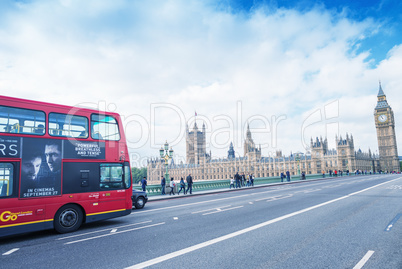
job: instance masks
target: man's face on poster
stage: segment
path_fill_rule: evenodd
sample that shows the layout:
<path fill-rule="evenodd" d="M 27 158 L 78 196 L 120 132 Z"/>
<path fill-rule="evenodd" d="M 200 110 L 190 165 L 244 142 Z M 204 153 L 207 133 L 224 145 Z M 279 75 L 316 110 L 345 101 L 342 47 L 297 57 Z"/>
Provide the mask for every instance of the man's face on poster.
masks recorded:
<path fill-rule="evenodd" d="M 37 177 L 42 161 L 41 157 L 35 157 L 33 158 L 23 162 L 22 165 L 22 172 L 24 177 L 31 180 L 35 180 Z"/>
<path fill-rule="evenodd" d="M 56 145 L 46 145 L 45 147 L 45 151 L 46 161 L 51 172 L 56 172 L 60 170 L 61 168 L 61 153 L 58 146 Z"/>

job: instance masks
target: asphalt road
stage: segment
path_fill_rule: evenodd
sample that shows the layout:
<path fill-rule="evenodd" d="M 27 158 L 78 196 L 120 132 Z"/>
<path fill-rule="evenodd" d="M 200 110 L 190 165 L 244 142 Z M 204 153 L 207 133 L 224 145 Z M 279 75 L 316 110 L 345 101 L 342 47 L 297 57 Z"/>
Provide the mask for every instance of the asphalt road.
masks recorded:
<path fill-rule="evenodd" d="M 148 202 L 143 210 L 134 210 L 129 216 L 87 225 L 74 233 L 61 235 L 48 231 L 0 239 L 0 268 L 144 268 L 339 268 L 402 268 L 402 175 L 373 175 L 331 179 L 297 184 L 287 184 L 261 188 L 245 188 L 240 191 Z"/>

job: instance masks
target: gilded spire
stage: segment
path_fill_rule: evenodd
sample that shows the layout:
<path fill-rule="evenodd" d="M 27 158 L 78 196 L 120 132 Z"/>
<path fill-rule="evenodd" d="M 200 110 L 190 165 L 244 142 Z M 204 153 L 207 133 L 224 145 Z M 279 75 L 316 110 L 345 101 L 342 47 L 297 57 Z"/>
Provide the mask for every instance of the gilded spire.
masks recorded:
<path fill-rule="evenodd" d="M 379 83 L 379 91 L 377 97 L 384 96 L 385 96 L 385 95 L 382 89 L 381 82 L 380 80 Z"/>
<path fill-rule="evenodd" d="M 379 81 L 379 91 L 377 97 L 377 105 L 375 109 L 380 109 L 389 107 L 388 102 L 387 104 L 386 96 L 382 90 L 381 81 Z"/>

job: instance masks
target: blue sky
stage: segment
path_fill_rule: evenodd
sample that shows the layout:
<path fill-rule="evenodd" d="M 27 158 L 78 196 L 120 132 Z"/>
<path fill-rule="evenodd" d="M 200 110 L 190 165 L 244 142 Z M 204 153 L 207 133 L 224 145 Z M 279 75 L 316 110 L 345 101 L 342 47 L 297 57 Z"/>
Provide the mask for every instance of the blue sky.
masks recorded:
<path fill-rule="evenodd" d="M 320 7 L 331 11 L 335 13 L 342 13 L 348 18 L 358 21 L 363 21 L 369 18 L 373 20 L 381 26 L 381 30 L 372 35 L 368 35 L 360 44 L 359 51 L 364 51 L 369 50 L 371 53 L 370 59 L 376 61 L 372 64 L 378 64 L 378 62 L 386 58 L 388 51 L 396 44 L 400 44 L 402 40 L 402 1 L 387 0 L 373 1 L 369 0 L 343 1 L 345 0 L 322 1 L 311 1 L 307 0 L 297 1 L 229 1 L 222 0 L 222 4 L 226 6 L 230 6 L 234 12 L 244 12 L 248 13 L 253 11 L 254 8 L 263 5 L 268 5 L 270 9 L 274 10 L 282 8 L 287 9 L 296 9 L 302 12 L 309 10 L 315 7 Z"/>
<path fill-rule="evenodd" d="M 263 156 L 267 156 L 280 149 L 286 154 L 297 151 L 308 152 L 310 137 L 327 136 L 330 146 L 335 146 L 335 135 L 354 134 L 356 149 L 377 151 L 377 145 L 373 114 L 379 80 L 395 113 L 397 138 L 402 137 L 402 108 L 399 95 L 402 83 L 402 29 L 401 24 L 402 4 L 397 1 L 203 1 L 198 0 L 140 1 L 118 0 L 114 1 L 90 0 L 86 1 L 70 0 L 0 1 L 0 88 L 3 95 L 71 105 L 83 105 L 118 112 L 123 116 L 131 154 L 134 166 L 144 165 L 147 158 L 158 156 L 158 149 L 167 139 L 173 146 L 178 160 L 185 160 L 185 123 L 192 128 L 197 110 L 197 125 L 206 124 L 208 148 L 215 158 L 225 157 L 231 141 L 238 155 L 243 156 L 242 147 L 247 124 L 249 124 L 256 144 L 261 144 Z"/>

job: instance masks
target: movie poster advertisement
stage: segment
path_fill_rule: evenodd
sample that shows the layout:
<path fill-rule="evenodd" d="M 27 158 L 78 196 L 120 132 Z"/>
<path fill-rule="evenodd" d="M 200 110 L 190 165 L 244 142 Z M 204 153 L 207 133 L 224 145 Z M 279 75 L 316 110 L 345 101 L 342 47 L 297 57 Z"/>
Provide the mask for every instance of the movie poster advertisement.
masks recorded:
<path fill-rule="evenodd" d="M 61 195 L 61 181 L 62 159 L 74 159 L 78 160 L 89 159 L 105 159 L 105 142 L 82 141 L 39 138 L 20 137 L 0 136 L 0 158 L 21 158 L 21 176 L 20 197 L 25 198 Z"/>
<path fill-rule="evenodd" d="M 94 142 L 80 141 L 74 140 L 76 141 L 70 141 L 66 140 L 64 146 L 64 155 L 63 155 L 65 159 L 105 159 L 105 142 Z"/>
<path fill-rule="evenodd" d="M 21 177 L 21 188 L 20 197 L 24 198 L 61 195 L 61 171 L 63 151 L 62 140 L 50 139 L 23 138 L 22 145 Z"/>

